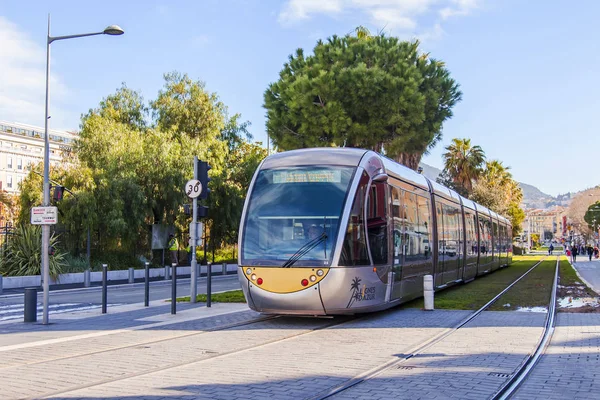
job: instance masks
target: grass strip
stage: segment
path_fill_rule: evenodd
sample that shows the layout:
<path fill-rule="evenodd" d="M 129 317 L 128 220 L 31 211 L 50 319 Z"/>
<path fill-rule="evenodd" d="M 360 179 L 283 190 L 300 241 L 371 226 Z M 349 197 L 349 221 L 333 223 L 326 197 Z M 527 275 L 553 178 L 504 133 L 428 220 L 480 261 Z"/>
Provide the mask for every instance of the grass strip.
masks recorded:
<path fill-rule="evenodd" d="M 550 298 L 553 282 L 556 264 L 556 258 L 544 261 L 502 296 L 493 304 L 489 308 L 490 311 L 516 310 L 522 308 L 542 307 L 547 308 Z"/>
<path fill-rule="evenodd" d="M 211 302 L 234 303 L 246 303 L 246 300 L 243 294 L 243 290 L 235 290 L 221 293 L 216 293 L 211 295 Z M 207 294 L 198 294 L 196 298 L 196 302 L 207 302 Z M 190 302 L 190 296 L 186 296 L 184 297 L 178 297 L 176 302 Z"/>
<path fill-rule="evenodd" d="M 473 281 L 467 284 L 460 284 L 435 293 L 434 305 L 436 309 L 450 309 L 473 310 L 478 309 L 490 300 L 540 260 L 544 256 L 519 256 L 513 258 L 513 262 L 509 267 L 501 269 L 489 274 L 478 277 Z M 409 308 L 424 308 L 423 298 L 419 298 L 405 304 L 404 307 Z"/>

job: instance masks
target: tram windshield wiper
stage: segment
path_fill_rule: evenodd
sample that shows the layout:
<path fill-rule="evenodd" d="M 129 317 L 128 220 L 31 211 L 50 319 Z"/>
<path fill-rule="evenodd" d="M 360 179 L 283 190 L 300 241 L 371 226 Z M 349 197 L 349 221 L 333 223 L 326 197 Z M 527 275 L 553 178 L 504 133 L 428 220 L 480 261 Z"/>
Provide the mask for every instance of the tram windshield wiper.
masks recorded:
<path fill-rule="evenodd" d="M 297 250 L 281 267 L 284 268 L 290 267 L 301 258 L 322 242 L 326 241 L 327 237 L 326 233 L 324 232 L 314 239 L 308 242 Z"/>

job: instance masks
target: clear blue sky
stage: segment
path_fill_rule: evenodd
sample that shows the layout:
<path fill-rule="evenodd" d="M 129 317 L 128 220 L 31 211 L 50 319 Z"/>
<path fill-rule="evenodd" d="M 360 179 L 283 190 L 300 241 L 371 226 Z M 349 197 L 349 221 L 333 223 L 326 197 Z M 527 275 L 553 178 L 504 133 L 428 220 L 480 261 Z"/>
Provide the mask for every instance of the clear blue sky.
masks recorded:
<path fill-rule="evenodd" d="M 162 73 L 177 70 L 206 82 L 208 90 L 216 92 L 232 113 L 239 113 L 253 124 L 251 130 L 257 140 L 266 142 L 263 94 L 268 84 L 276 79 L 285 60 L 298 46 L 311 51 L 317 39 L 349 33 L 358 25 L 407 39 L 418 37 L 433 57 L 443 60 L 463 90 L 463 101 L 454 109 L 454 117 L 444 125 L 444 140 L 423 161 L 441 168 L 443 148 L 455 137 L 467 137 L 484 149 L 489 159 L 499 159 L 511 168 L 515 179 L 534 185 L 551 195 L 580 190 L 600 183 L 598 123 L 600 104 L 599 2 L 592 0 L 572 2 L 553 0 L 522 1 L 518 0 L 298 0 L 110 1 L 0 1 L 0 119 L 43 125 L 46 13 L 51 12 L 53 36 L 98 31 L 110 24 L 118 24 L 127 32 L 118 38 L 101 36 L 57 42 L 52 45 L 51 128 L 77 130 L 80 116 L 123 83 L 153 99 L 162 85 Z"/>

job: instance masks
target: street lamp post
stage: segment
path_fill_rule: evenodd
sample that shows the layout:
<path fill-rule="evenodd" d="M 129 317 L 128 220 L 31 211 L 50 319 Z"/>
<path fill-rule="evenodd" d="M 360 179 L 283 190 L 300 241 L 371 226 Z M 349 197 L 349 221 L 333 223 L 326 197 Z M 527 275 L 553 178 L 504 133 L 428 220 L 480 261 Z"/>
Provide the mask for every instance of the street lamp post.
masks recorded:
<path fill-rule="evenodd" d="M 50 60 L 50 44 L 55 41 L 105 34 L 110 35 L 120 35 L 125 32 L 117 25 L 110 25 L 103 31 L 99 32 L 61 36 L 54 37 L 50 36 L 50 15 L 48 15 L 47 51 L 46 74 L 45 114 L 44 154 L 43 198 L 43 206 L 47 207 L 50 206 L 49 163 L 49 131 L 48 127 L 49 113 L 49 82 Z M 48 324 L 49 286 L 49 249 L 50 225 L 42 225 L 42 242 L 41 257 L 42 265 L 41 265 L 43 281 L 43 324 Z"/>

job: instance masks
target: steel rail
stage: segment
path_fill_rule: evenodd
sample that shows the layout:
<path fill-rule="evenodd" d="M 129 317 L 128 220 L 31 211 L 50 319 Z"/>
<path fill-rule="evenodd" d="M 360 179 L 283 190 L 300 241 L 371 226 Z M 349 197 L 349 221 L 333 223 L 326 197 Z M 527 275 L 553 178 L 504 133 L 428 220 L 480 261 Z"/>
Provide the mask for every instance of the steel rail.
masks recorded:
<path fill-rule="evenodd" d="M 510 398 L 516 391 L 528 376 L 531 371 L 537 363 L 547 347 L 554 332 L 556 311 L 556 294 L 558 278 L 558 274 L 560 263 L 560 257 L 557 257 L 557 262 L 548 311 L 543 333 L 539 342 L 533 354 L 530 354 L 513 375 L 491 398 L 493 400 L 505 400 Z"/>
<path fill-rule="evenodd" d="M 387 370 L 407 361 L 408 360 L 423 352 L 452 334 L 478 316 L 499 298 L 544 261 L 546 258 L 544 257 L 518 278 L 479 309 L 474 312 L 453 327 L 449 328 L 419 345 L 400 358 L 395 358 L 374 368 L 346 381 L 337 386 L 321 392 L 314 396 L 308 397 L 307 400 L 323 400 L 340 393 L 348 389 L 361 383 L 374 378 Z"/>

